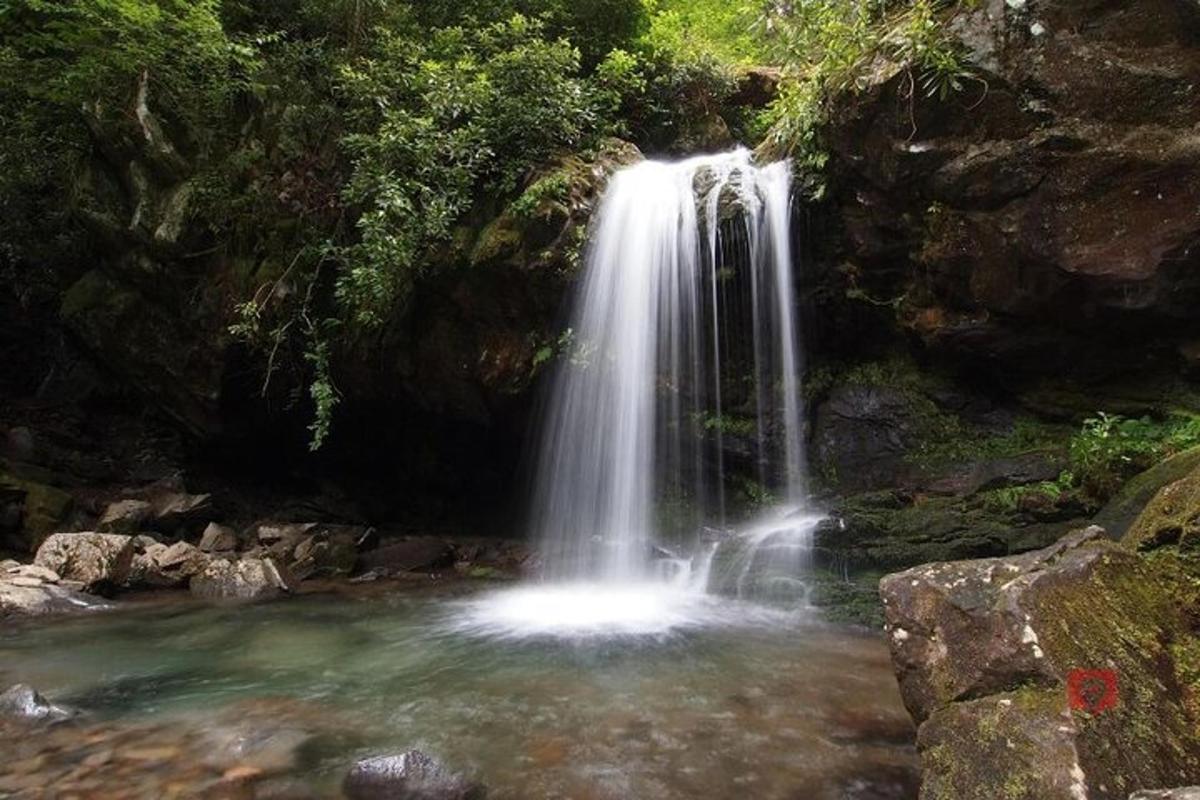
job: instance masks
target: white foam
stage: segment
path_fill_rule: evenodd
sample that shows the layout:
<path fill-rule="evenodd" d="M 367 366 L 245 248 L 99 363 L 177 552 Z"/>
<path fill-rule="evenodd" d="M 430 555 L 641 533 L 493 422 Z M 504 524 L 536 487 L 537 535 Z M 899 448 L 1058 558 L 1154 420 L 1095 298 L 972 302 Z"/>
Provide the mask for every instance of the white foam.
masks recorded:
<path fill-rule="evenodd" d="M 570 639 L 620 636 L 653 637 L 706 627 L 741 627 L 783 623 L 796 618 L 794 613 L 739 602 L 684 589 L 668 583 L 643 582 L 631 584 L 581 583 L 528 585 L 480 595 L 455 605 L 449 624 L 457 632 L 499 638 L 553 637 Z"/>

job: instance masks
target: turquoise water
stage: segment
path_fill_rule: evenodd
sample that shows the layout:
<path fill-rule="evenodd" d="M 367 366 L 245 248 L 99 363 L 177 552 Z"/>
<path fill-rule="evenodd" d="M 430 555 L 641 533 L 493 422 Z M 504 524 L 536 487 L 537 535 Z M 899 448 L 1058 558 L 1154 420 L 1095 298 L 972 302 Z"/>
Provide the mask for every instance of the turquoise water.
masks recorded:
<path fill-rule="evenodd" d="M 33 684 L 54 701 L 74 704 L 113 724 L 167 723 L 182 730 L 211 730 L 237 715 L 257 725 L 283 724 L 303 731 L 305 741 L 282 770 L 330 797 L 356 757 L 418 747 L 486 783 L 493 798 L 788 798 L 792 800 L 883 800 L 915 797 L 916 768 L 910 723 L 899 698 L 883 642 L 877 635 L 821 624 L 805 614 L 768 613 L 728 603 L 714 610 L 715 624 L 655 637 L 493 639 L 461 624 L 472 598 L 438 592 L 374 590 L 368 595 L 309 595 L 274 604 L 220 608 L 176 604 L 111 612 L 0 632 L 0 680 Z"/>

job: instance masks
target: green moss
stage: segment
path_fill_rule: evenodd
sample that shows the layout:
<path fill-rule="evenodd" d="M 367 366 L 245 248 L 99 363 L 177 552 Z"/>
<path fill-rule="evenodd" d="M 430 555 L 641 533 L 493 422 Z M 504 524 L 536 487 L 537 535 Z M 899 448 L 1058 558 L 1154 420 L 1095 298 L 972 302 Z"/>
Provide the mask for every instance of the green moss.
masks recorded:
<path fill-rule="evenodd" d="M 1166 546 L 1174 546 L 1184 553 L 1200 549 L 1200 466 L 1188 475 L 1162 488 L 1145 507 L 1122 540 L 1127 544 L 1140 550 L 1150 550 Z"/>
<path fill-rule="evenodd" d="M 878 584 L 884 573 L 877 571 L 864 572 L 851 575 L 841 575 L 818 568 L 809 577 L 809 590 L 808 601 L 822 611 L 822 616 L 829 621 L 864 626 L 878 630 L 882 628 L 884 621 L 883 609 L 879 595 Z"/>
<path fill-rule="evenodd" d="M 81 277 L 64 295 L 60 308 L 60 314 L 67 319 L 98 312 L 115 320 L 135 308 L 138 302 L 136 293 L 115 282 L 99 270 L 92 270 Z"/>
<path fill-rule="evenodd" d="M 24 537 L 32 549 L 37 547 L 49 534 L 57 531 L 70 514 L 73 504 L 73 497 L 68 493 L 55 487 L 0 471 L 0 487 L 18 491 L 24 494 L 22 525 Z"/>
<path fill-rule="evenodd" d="M 470 260 L 473 265 L 502 261 L 520 252 L 522 244 L 522 229 L 516 218 L 508 214 L 503 214 L 488 225 L 481 233 L 472 252 Z"/>

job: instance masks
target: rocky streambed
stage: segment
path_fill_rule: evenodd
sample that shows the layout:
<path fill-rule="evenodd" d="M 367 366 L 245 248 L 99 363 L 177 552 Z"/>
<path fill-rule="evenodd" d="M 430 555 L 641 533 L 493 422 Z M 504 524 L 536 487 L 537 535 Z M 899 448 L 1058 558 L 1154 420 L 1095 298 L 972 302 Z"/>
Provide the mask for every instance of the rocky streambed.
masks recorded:
<path fill-rule="evenodd" d="M 639 639 L 504 638 L 478 634 L 460 623 L 479 595 L 476 582 L 425 581 L 313 584 L 281 603 L 215 604 L 180 593 L 124 604 L 126 609 L 12 623 L 0 633 L 0 681 L 34 683 L 47 703 L 65 710 L 39 720 L 4 714 L 3 735 L 19 744 L 0 766 L 0 795 L 40 798 L 49 786 L 62 797 L 469 797 L 485 788 L 492 798 L 565 797 L 597 798 L 794 797 L 799 786 L 814 800 L 905 800 L 916 795 L 917 776 L 912 727 L 892 680 L 886 649 L 877 635 L 825 624 L 805 614 L 743 615 L 745 620 Z M 441 788 L 435 793 L 396 793 L 397 762 L 357 763 L 414 752 L 405 759 Z"/>

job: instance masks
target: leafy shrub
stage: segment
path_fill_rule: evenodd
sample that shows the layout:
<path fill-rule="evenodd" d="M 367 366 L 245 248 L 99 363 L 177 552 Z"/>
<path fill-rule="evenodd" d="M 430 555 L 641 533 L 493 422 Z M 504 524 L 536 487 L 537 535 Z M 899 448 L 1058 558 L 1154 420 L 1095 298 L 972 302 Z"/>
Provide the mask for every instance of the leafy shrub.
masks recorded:
<path fill-rule="evenodd" d="M 1070 452 L 1073 468 L 1082 487 L 1100 500 L 1111 496 L 1125 481 L 1159 461 L 1184 449 L 1200 444 L 1200 417 L 1183 413 L 1173 414 L 1163 420 L 1155 420 L 1149 417 L 1133 418 L 1099 412 L 1096 417 L 1085 420 L 1080 431 L 1071 439 Z"/>

